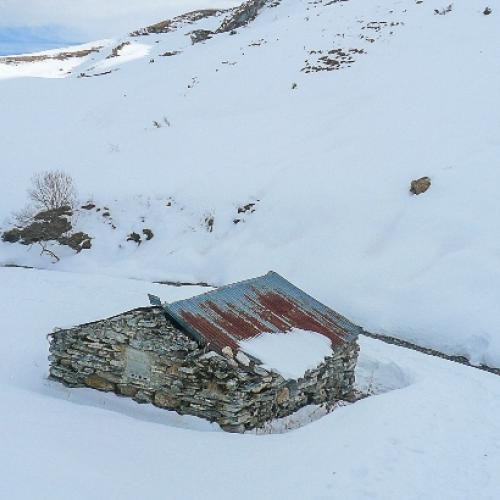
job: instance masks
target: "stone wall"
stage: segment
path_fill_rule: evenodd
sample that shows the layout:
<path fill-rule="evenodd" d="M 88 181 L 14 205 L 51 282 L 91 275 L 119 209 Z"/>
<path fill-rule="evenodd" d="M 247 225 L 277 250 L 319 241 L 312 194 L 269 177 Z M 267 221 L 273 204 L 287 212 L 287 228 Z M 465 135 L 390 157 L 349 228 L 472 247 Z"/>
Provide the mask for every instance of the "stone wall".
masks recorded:
<path fill-rule="evenodd" d="M 151 403 L 159 407 L 174 410 L 181 414 L 195 415 L 219 423 L 225 430 L 239 432 L 261 426 L 268 420 L 288 415 L 306 404 L 333 402 L 346 396 L 352 389 L 358 347 L 356 343 L 350 343 L 334 353 L 315 369 L 307 372 L 305 377 L 297 381 L 286 380 L 280 375 L 256 365 L 241 353 L 234 355 L 230 352 L 221 355 L 199 345 L 166 319 L 160 307 L 150 307 L 134 310 L 108 319 L 63 330 L 55 330 L 50 336 L 50 377 L 72 387 L 89 387 L 130 397 L 140 403 Z"/>

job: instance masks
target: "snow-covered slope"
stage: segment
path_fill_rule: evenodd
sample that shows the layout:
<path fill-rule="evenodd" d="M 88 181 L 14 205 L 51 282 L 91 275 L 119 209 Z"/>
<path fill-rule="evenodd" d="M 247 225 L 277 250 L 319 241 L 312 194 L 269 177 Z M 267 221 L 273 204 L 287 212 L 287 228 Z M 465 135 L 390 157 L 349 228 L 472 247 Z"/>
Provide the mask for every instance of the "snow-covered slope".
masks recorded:
<path fill-rule="evenodd" d="M 224 283 L 276 270 L 361 325 L 500 367 L 500 243 L 500 199 L 496 191 L 500 153 L 498 89 L 500 85 L 499 1 L 490 1 L 491 15 L 483 15 L 484 5 L 464 0 L 455 1 L 449 13 L 439 0 L 328 1 L 284 0 L 267 4 L 249 25 L 192 45 L 189 32 L 202 29 L 216 31 L 232 12 L 216 12 L 197 20 L 193 16 L 106 43 L 59 73 L 72 72 L 61 79 L 16 78 L 12 76 L 53 76 L 57 60 L 0 64 L 0 73 L 10 77 L 0 83 L 2 178 L 0 213 L 4 217 L 25 203 L 24 189 L 33 173 L 59 167 L 74 176 L 84 203 L 92 200 L 101 210 L 80 211 L 76 227 L 94 237 L 92 249 L 77 255 L 62 251 L 57 265 L 35 248 L 0 243 L 0 261 L 75 272 L 147 279 Z M 410 180 L 423 176 L 432 177 L 431 190 L 417 197 L 408 193 Z M 151 228 L 155 238 L 138 246 L 126 238 L 129 234 Z"/>
<path fill-rule="evenodd" d="M 361 339 L 361 356 L 356 375 L 358 386 L 376 395 L 340 409 L 306 426 L 284 434 L 238 435 L 225 433 L 210 423 L 89 389 L 69 389 L 47 379 L 47 333 L 56 325 L 63 326 L 107 316 L 146 303 L 146 292 L 158 293 L 170 301 L 198 292 L 130 280 L 34 270 L 0 269 L 0 394 L 0 497 L 12 500 L 116 500 L 166 498 L 189 500 L 235 499 L 248 500 L 313 500 L 339 498 L 348 500 L 375 499 L 387 500 L 414 499 L 493 500 L 498 498 L 500 461 L 500 384 L 497 376 L 367 339 Z"/>

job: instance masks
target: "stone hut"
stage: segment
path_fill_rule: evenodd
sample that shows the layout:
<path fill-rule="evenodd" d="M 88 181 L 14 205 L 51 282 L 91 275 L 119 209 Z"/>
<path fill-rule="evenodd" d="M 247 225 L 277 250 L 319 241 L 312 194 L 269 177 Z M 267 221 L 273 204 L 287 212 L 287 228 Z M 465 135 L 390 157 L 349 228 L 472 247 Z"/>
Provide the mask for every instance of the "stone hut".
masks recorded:
<path fill-rule="evenodd" d="M 190 299 L 163 305 L 158 298 L 150 296 L 152 306 L 140 308 L 103 320 L 66 329 L 56 329 L 50 336 L 50 377 L 70 387 L 88 387 L 129 397 L 140 403 L 151 403 L 159 407 L 201 417 L 218 423 L 225 431 L 239 432 L 262 426 L 266 421 L 288 415 L 308 404 L 334 403 L 349 396 L 353 388 L 355 367 L 359 349 L 357 343 L 359 328 L 337 313 L 317 301 L 272 271 L 264 276 L 219 288 Z"/>

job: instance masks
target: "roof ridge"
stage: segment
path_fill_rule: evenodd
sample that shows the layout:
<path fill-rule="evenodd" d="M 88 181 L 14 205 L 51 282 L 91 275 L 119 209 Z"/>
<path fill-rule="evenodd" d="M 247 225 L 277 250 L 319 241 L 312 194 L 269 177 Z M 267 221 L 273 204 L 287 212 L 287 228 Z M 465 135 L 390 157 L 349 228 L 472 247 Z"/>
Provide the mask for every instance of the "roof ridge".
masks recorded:
<path fill-rule="evenodd" d="M 235 287 L 262 279 L 269 276 L 275 275 L 289 284 L 294 286 L 278 273 L 274 271 L 270 270 L 266 274 L 256 277 L 230 283 L 213 289 L 191 297 L 168 303 L 163 304 L 171 306 L 178 304 L 188 301 L 196 300 L 199 298 L 205 297 L 215 293 Z"/>

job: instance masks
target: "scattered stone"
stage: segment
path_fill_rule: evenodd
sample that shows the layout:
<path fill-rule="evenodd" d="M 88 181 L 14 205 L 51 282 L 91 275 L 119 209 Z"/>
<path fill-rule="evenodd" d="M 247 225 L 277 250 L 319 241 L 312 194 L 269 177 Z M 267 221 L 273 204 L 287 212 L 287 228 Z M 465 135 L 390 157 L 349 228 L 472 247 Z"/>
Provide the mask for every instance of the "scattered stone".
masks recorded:
<path fill-rule="evenodd" d="M 177 55 L 181 53 L 181 51 L 173 50 L 175 51 L 167 51 L 164 53 L 159 55 L 162 57 L 171 57 Z"/>
<path fill-rule="evenodd" d="M 138 233 L 134 232 L 133 232 L 129 234 L 126 241 L 131 241 L 137 243 L 139 246 L 142 242 L 141 237 Z"/>
<path fill-rule="evenodd" d="M 212 37 L 214 33 L 213 32 L 209 30 L 199 29 L 200 30 L 195 30 L 189 34 L 193 45 L 201 42 L 211 38 Z"/>
<path fill-rule="evenodd" d="M 224 346 L 226 347 L 222 348 L 222 354 L 228 358 L 233 358 L 234 356 L 234 354 L 232 348 L 228 346 Z"/>
<path fill-rule="evenodd" d="M 81 208 L 87 210 L 91 210 L 95 208 L 96 206 L 96 205 L 92 203 L 88 203 L 88 204 L 82 206 Z"/>
<path fill-rule="evenodd" d="M 65 236 L 59 238 L 58 242 L 63 245 L 67 245 L 78 253 L 85 249 L 90 249 L 92 245 L 91 244 L 91 238 L 88 234 L 81 232 L 77 232 L 68 237 L 63 237 Z"/>
<path fill-rule="evenodd" d="M 344 67 L 350 67 L 355 61 L 355 57 L 360 54 L 365 54 L 364 49 L 352 48 L 349 49 L 335 48 L 324 52 L 321 50 L 313 50 L 309 51 L 309 56 L 314 55 L 317 61 L 305 60 L 305 66 L 300 70 L 308 73 L 326 71 L 334 71 L 339 70 Z M 317 53 L 320 56 L 316 56 Z"/>
<path fill-rule="evenodd" d="M 236 360 L 243 365 L 248 367 L 249 365 L 250 367 L 250 360 L 242 351 L 238 351 L 238 352 L 236 355 Z"/>
<path fill-rule="evenodd" d="M 412 194 L 419 195 L 426 192 L 429 188 L 431 185 L 431 179 L 428 177 L 423 177 L 418 179 L 411 182 L 410 191 Z"/>
<path fill-rule="evenodd" d="M 492 13 L 492 9 L 491 8 L 487 6 L 484 10 L 483 13 L 485 15 L 490 15 Z"/>
<path fill-rule="evenodd" d="M 142 231 L 146 237 L 146 241 L 150 241 L 154 236 L 153 230 L 146 228 Z"/>
<path fill-rule="evenodd" d="M 212 215 L 208 215 L 205 219 L 205 225 L 208 232 L 212 233 L 214 228 L 215 220 L 213 216 Z"/>
<path fill-rule="evenodd" d="M 248 212 L 252 213 L 255 212 L 255 203 L 250 203 L 238 208 L 238 214 L 246 213 Z"/>

